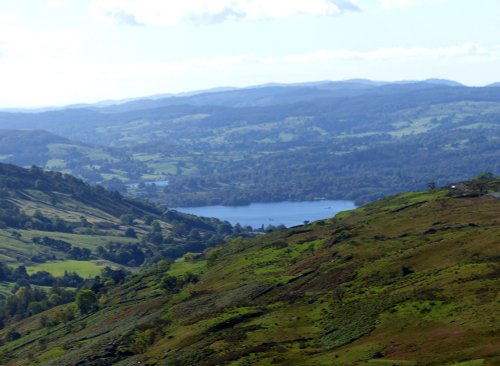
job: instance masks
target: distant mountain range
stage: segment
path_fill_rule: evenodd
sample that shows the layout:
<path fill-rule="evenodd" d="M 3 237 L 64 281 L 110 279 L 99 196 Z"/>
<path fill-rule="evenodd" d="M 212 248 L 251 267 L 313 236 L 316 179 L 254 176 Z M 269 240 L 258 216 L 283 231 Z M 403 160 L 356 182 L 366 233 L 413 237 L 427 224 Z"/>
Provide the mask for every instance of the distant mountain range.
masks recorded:
<path fill-rule="evenodd" d="M 293 83 L 270 83 L 246 87 L 219 87 L 188 92 L 174 93 L 165 93 L 142 97 L 129 98 L 116 100 L 106 100 L 89 104 L 82 103 L 63 106 L 59 106 L 35 108 L 0 108 L 0 111 L 11 112 L 25 112 L 38 113 L 47 111 L 68 109 L 104 108 L 115 105 L 120 105 L 132 102 L 147 100 L 156 100 L 169 98 L 193 96 L 200 94 L 214 93 L 237 90 L 273 87 L 286 87 L 307 86 L 318 87 L 322 86 L 343 88 L 347 86 L 351 87 L 355 85 L 364 86 L 378 86 L 395 84 L 427 83 L 431 84 L 451 86 L 465 86 L 455 81 L 440 79 L 429 79 L 421 81 L 412 80 L 404 81 L 387 82 L 381 81 L 374 81 L 366 79 L 350 79 L 342 81 L 324 81 Z M 494 83 L 488 86 L 496 86 Z"/>

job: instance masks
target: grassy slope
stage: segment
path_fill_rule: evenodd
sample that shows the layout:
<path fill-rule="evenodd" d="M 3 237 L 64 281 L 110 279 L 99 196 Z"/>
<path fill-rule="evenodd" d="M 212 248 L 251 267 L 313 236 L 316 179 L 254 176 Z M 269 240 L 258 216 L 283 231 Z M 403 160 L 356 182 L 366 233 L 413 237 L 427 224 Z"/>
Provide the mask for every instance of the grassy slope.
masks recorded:
<path fill-rule="evenodd" d="M 100 270 L 111 263 L 104 261 L 69 261 L 66 254 L 45 246 L 33 244 L 31 238 L 48 236 L 54 239 L 63 240 L 77 247 L 90 249 L 94 253 L 98 246 L 105 246 L 107 242 L 137 243 L 138 239 L 124 237 L 124 233 L 127 227 L 120 225 L 120 219 L 98 207 L 94 207 L 91 202 L 82 202 L 58 192 L 50 192 L 50 196 L 44 191 L 24 190 L 15 198 L 11 199 L 25 214 L 32 215 L 37 209 L 45 216 L 49 218 L 58 217 L 67 222 L 79 223 L 81 217 L 85 217 L 88 223 L 98 228 L 98 235 L 89 235 L 74 233 L 51 232 L 36 230 L 0 229 L 0 257 L 2 261 L 14 265 L 25 264 L 31 273 L 41 270 L 48 271 L 57 276 L 62 275 L 65 269 L 75 272 L 84 277 L 94 274 L 99 274 Z M 44 255 L 54 254 L 58 260 L 54 262 L 49 262 L 42 264 L 35 264 L 29 259 L 35 255 Z M 132 226 L 139 234 L 145 231 L 139 220 L 136 225 Z M 11 236 L 14 231 L 22 235 L 18 240 Z M 50 197 L 57 197 L 57 203 L 50 203 Z"/>
<path fill-rule="evenodd" d="M 492 196 L 461 198 L 448 198 L 446 189 L 395 196 L 308 226 L 279 231 L 251 240 L 236 240 L 229 245 L 212 249 L 203 260 L 175 262 L 168 270 L 173 275 L 180 276 L 187 271 L 200 274 L 200 282 L 186 286 L 176 295 L 164 295 L 158 287 L 159 279 L 168 269 L 161 267 L 135 276 L 103 298 L 99 312 L 48 330 L 39 328 L 40 315 L 54 316 L 55 309 L 8 326 L 0 335 L 4 336 L 13 327 L 24 337 L 0 347 L 6 365 L 32 365 L 38 362 L 45 365 L 121 365 L 144 364 L 173 365 L 270 365 L 274 364 L 305 365 L 494 365 L 500 362 L 498 347 L 500 326 L 497 291 L 499 282 L 500 201 Z"/>
<path fill-rule="evenodd" d="M 187 234 L 172 233 L 173 222 L 200 225 L 201 236 L 207 231 L 215 232 L 215 228 L 209 224 L 191 216 L 170 212 L 171 219 L 162 216 L 164 209 L 149 203 L 120 196 L 105 190 L 93 187 L 71 176 L 63 176 L 57 173 L 45 173 L 36 169 L 25 169 L 11 165 L 0 164 L 0 189 L 3 195 L 0 199 L 0 204 L 17 206 L 23 214 L 31 217 L 38 211 L 45 217 L 52 220 L 58 218 L 73 226 L 73 233 L 35 230 L 25 227 L 21 229 L 10 227 L 0 220 L 0 261 L 12 266 L 25 265 L 30 273 L 43 270 L 58 276 L 66 270 L 75 272 L 86 278 L 90 275 L 98 274 L 103 267 L 117 265 L 104 260 L 82 261 L 69 261 L 68 254 L 46 246 L 33 244 L 32 238 L 48 236 L 53 239 L 62 240 L 76 247 L 90 249 L 94 255 L 100 245 L 106 248 L 106 243 L 141 243 L 141 237 L 152 231 L 151 225 L 145 225 L 144 216 L 150 216 L 159 222 L 164 236 L 172 235 L 174 245 L 182 245 L 186 240 Z M 121 223 L 120 217 L 125 214 L 134 215 L 134 224 L 125 226 Z M 156 251 L 160 248 L 150 243 L 140 245 L 143 250 Z M 37 256 L 54 259 L 40 265 L 32 259 Z M 138 238 L 127 237 L 125 233 L 128 228 L 133 228 Z M 87 223 L 83 226 L 81 222 L 83 217 Z"/>

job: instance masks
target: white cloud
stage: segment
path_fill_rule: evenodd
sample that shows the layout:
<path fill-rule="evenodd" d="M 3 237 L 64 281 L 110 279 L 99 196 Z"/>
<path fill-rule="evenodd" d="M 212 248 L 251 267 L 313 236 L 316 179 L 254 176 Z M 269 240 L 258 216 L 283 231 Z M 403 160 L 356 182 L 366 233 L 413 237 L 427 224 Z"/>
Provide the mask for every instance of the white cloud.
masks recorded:
<path fill-rule="evenodd" d="M 401 8 L 416 6 L 425 4 L 426 3 L 441 3 L 446 1 L 448 0 L 380 0 L 382 7 L 386 9 Z"/>
<path fill-rule="evenodd" d="M 167 26 L 173 26 L 183 22 L 198 24 L 204 24 L 219 23 L 231 20 L 241 19 L 258 20 L 287 17 L 296 15 L 331 16 L 339 15 L 348 10 L 354 11 L 359 9 L 354 0 L 185 0 L 181 1 L 173 0 L 93 0 L 89 9 L 91 16 L 98 21 L 108 25 L 119 24 Z"/>

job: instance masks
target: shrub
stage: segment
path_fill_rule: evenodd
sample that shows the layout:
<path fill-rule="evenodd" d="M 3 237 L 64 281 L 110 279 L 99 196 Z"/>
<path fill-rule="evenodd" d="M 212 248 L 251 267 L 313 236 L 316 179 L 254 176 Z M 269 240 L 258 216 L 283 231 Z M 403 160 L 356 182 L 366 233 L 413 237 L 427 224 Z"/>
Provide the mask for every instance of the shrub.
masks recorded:
<path fill-rule="evenodd" d="M 178 288 L 179 282 L 176 276 L 166 275 L 162 278 L 160 285 L 160 286 L 165 292 L 170 293 L 174 293 L 178 291 Z"/>
<path fill-rule="evenodd" d="M 95 293 L 91 290 L 82 290 L 77 293 L 76 298 L 76 305 L 81 314 L 87 314 L 92 312 L 96 310 L 97 308 L 97 299 Z"/>

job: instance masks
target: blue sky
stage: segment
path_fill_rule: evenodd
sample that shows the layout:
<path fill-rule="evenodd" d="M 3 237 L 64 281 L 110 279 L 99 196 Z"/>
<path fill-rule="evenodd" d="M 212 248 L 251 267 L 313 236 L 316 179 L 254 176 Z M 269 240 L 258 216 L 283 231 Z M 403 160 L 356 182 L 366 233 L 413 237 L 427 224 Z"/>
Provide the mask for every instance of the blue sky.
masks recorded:
<path fill-rule="evenodd" d="M 223 86 L 244 86 L 275 82 L 295 82 L 360 78 L 388 80 L 439 78 L 453 79 L 469 85 L 483 85 L 500 80 L 500 0 L 168 0 L 1 0 L 0 5 L 0 108 L 57 105 L 188 91 Z"/>

